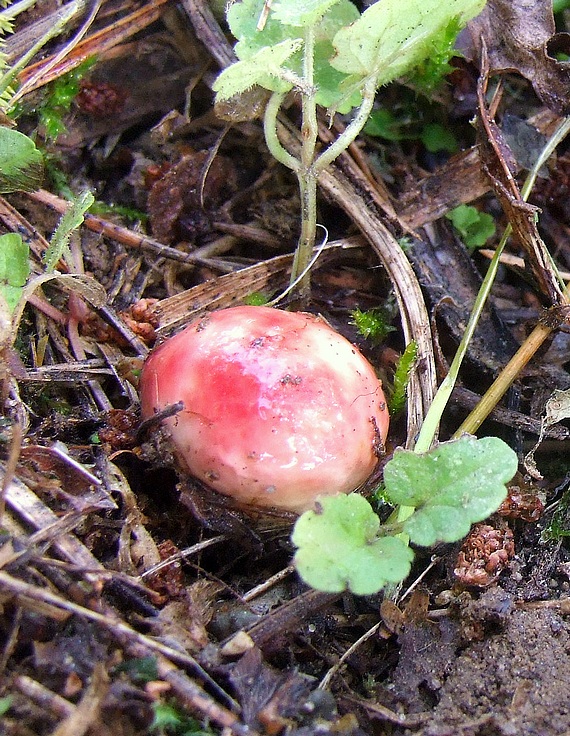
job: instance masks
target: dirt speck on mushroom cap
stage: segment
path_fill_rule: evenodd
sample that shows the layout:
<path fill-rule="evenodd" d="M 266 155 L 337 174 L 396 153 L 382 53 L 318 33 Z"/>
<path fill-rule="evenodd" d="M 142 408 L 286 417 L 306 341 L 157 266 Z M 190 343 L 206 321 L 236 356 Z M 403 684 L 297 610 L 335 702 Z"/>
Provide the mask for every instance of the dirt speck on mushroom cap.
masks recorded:
<path fill-rule="evenodd" d="M 271 506 L 299 512 L 312 507 L 317 495 L 351 491 L 364 482 L 376 465 L 375 443 L 386 438 L 389 420 L 381 385 L 369 363 L 351 343 L 314 315 L 246 306 L 220 310 L 194 323 L 156 349 L 146 361 L 141 379 L 141 403 L 144 418 L 171 404 L 182 401 L 185 409 L 165 421 L 183 468 L 213 488 L 243 503 L 259 506 Z"/>

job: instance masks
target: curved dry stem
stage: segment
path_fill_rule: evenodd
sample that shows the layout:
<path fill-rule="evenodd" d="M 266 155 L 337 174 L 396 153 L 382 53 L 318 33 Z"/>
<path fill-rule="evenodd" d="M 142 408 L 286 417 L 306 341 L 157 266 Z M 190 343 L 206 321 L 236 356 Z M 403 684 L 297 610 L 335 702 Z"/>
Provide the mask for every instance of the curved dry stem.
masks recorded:
<path fill-rule="evenodd" d="M 434 398 L 436 387 L 436 375 L 429 316 L 417 278 L 400 245 L 384 224 L 380 216 L 348 179 L 333 166 L 321 173 L 319 183 L 328 196 L 334 199 L 357 225 L 380 259 L 388 274 L 396 295 L 406 344 L 414 339 L 418 348 L 418 370 L 412 371 L 408 388 L 407 447 L 413 447 L 425 415 Z"/>

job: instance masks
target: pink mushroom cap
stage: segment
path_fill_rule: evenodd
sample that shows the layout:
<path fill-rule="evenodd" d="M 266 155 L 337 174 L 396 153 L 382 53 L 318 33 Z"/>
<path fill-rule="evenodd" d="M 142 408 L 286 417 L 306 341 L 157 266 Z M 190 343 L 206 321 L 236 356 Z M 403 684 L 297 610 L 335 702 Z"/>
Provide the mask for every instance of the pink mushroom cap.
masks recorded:
<path fill-rule="evenodd" d="M 242 504 L 301 512 L 313 507 L 317 496 L 351 492 L 363 483 L 375 468 L 378 448 L 384 443 L 390 423 L 384 393 L 371 365 L 353 345 L 319 318 L 307 313 L 292 313 L 266 307 L 242 306 L 213 312 L 170 338 L 152 352 L 143 367 L 140 386 L 143 419 L 181 400 L 185 408 L 162 422 L 168 428 L 181 468 L 221 493 L 232 497 Z"/>

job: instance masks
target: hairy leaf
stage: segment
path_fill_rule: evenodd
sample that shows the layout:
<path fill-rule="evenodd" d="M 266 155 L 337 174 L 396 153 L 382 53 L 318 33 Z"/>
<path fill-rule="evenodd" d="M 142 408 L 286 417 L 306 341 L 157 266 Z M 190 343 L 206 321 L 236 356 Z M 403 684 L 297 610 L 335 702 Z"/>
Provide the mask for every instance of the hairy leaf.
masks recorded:
<path fill-rule="evenodd" d="M 398 450 L 383 470 L 387 497 L 392 503 L 416 507 L 415 511 L 404 524 L 404 530 L 409 536 L 411 541 L 422 546 L 430 546 L 439 541 L 451 542 L 459 540 L 467 534 L 472 523 L 483 520 L 496 511 L 506 496 L 506 483 L 511 480 L 517 469 L 518 461 L 515 452 L 499 438 L 491 437 L 481 439 L 465 436 L 457 440 L 442 444 L 424 455 L 405 450 Z"/>
<path fill-rule="evenodd" d="M 318 23 L 315 32 L 314 82 L 316 88 L 316 103 L 324 107 L 335 107 L 341 112 L 347 112 L 362 101 L 358 91 L 345 94 L 340 87 L 347 76 L 331 66 L 330 60 L 334 53 L 332 39 L 339 29 L 355 21 L 360 16 L 357 8 L 348 0 L 336 0 L 335 4 L 326 11 Z M 258 27 L 259 19 L 264 7 L 264 0 L 244 0 L 232 4 L 228 9 L 227 18 L 231 31 L 238 41 L 235 47 L 236 54 L 241 61 L 251 59 L 260 49 L 277 45 L 286 40 L 296 39 L 301 35 L 299 27 L 280 21 L 272 9 L 261 31 Z M 287 58 L 283 63 L 283 68 L 302 76 L 302 52 L 298 51 Z M 272 91 L 286 91 L 290 87 L 284 87 L 282 82 L 275 77 L 260 75 L 257 84 Z M 225 70 L 221 76 L 226 76 L 229 70 Z"/>
<path fill-rule="evenodd" d="M 217 95 L 217 101 L 226 100 L 249 89 L 257 84 L 274 91 L 286 91 L 292 87 L 291 83 L 282 81 L 279 76 L 283 63 L 301 47 L 301 39 L 292 39 L 283 41 L 273 46 L 262 48 L 250 58 L 239 61 L 224 70 L 214 82 L 213 88 Z"/>
<path fill-rule="evenodd" d="M 286 25 L 295 26 L 310 26 L 314 25 L 320 21 L 322 17 L 332 6 L 336 4 L 340 0 L 277 0 L 271 7 L 275 19 Z"/>
<path fill-rule="evenodd" d="M 69 208 L 62 216 L 58 225 L 51 239 L 49 247 L 44 255 L 44 262 L 47 272 L 53 271 L 59 260 L 64 257 L 68 248 L 69 240 L 72 232 L 81 226 L 84 220 L 85 213 L 94 202 L 94 198 L 90 191 L 86 191 L 75 198 L 71 203 Z"/>
<path fill-rule="evenodd" d="M 385 84 L 405 74 L 420 62 L 431 55 L 433 49 L 437 47 L 437 41 L 455 19 L 461 28 L 484 7 L 485 0 L 449 0 L 444 3 L 439 0 L 380 0 L 368 8 L 356 22 L 338 32 L 333 41 L 337 54 L 331 62 L 334 67 L 347 74 L 363 77 L 378 75 L 378 84 Z"/>
<path fill-rule="evenodd" d="M 380 591 L 386 584 L 400 582 L 409 574 L 413 553 L 404 541 L 397 537 L 378 537 L 379 520 L 367 500 L 357 494 L 335 496 L 320 497 L 318 510 L 306 512 L 297 521 L 291 539 L 298 549 L 293 560 L 302 579 L 316 589 L 328 592 L 339 592 L 347 589 L 358 595 L 368 595 Z"/>

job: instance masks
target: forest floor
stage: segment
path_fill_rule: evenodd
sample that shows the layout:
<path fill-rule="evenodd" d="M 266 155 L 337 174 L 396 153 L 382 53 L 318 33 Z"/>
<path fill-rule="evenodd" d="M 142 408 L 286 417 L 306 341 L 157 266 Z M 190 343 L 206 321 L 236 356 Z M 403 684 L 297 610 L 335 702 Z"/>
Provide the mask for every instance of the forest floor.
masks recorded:
<path fill-rule="evenodd" d="M 517 3 L 493 2 L 486 21 L 472 26 L 470 36 L 487 40 L 494 95 L 481 96 L 479 53 L 466 33 L 464 54 L 430 101 L 405 84 L 391 84 L 378 92 L 378 107 L 385 111 L 319 181 L 319 218 L 330 239 L 313 269 L 311 309 L 360 347 L 389 388 L 395 366 L 410 337 L 423 336 L 425 349 L 406 410 L 393 417 L 386 452 L 410 443 L 433 389 L 425 366 L 431 361 L 439 384 L 453 358 L 493 250 L 509 221 L 514 231 L 440 428 L 440 440 L 448 440 L 539 321 L 549 324 L 549 335 L 477 434 L 501 436 L 518 454 L 522 465 L 498 514 L 474 528 L 466 541 L 418 552 L 408 581 L 389 597 L 323 593 L 306 588 L 292 567 L 291 519 L 287 514 L 246 513 L 176 471 L 140 427 L 137 376 L 151 347 L 208 310 L 240 304 L 254 294 L 272 298 L 286 287 L 300 225 L 297 182 L 267 151 L 259 118 L 228 123 L 213 107 L 212 82 L 232 48 L 204 0 L 105 0 L 83 40 L 53 65 L 49 63 L 70 38 L 53 40 L 21 73 L 20 83 L 32 82 L 21 101 L 18 129 L 34 138 L 46 157 L 43 189 L 0 197 L 1 232 L 19 232 L 29 244 L 33 277 L 43 272 L 42 256 L 72 193 L 91 191 L 97 201 L 73 235 L 58 271 L 71 277 L 42 283 L 28 302 L 15 337 L 2 335 L 2 530 L 0 556 L 0 733 L 12 736 L 250 734 L 440 736 L 551 736 L 570 733 L 570 426 L 565 418 L 544 428 L 545 405 L 555 392 L 570 389 L 567 301 L 549 289 L 550 270 L 539 258 L 546 246 L 563 275 L 570 267 L 570 152 L 563 141 L 538 178 L 526 210 L 516 196 L 526 171 L 570 109 L 570 84 L 565 66 L 549 56 L 555 36 L 548 2 L 520 11 Z M 39 25 L 53 22 L 59 3 L 46 0 L 19 17 L 7 49 L 14 57 L 28 46 Z M 466 247 L 473 230 L 460 232 L 446 216 L 462 204 L 492 216 L 496 229 L 482 248 Z M 357 310 L 380 310 L 391 329 L 380 344 L 359 335 L 352 314 Z M 289 135 L 299 113 L 294 99 L 281 121 Z M 77 75 L 78 62 L 94 55 L 97 61 Z M 538 474 L 524 459 L 537 442 L 534 457 Z M 54 120 L 63 126 L 56 138 L 48 135 Z M 509 69 L 499 90 L 497 71 Z M 322 137 L 331 134 L 323 115 Z M 560 34 L 557 51 L 569 42 Z"/>

